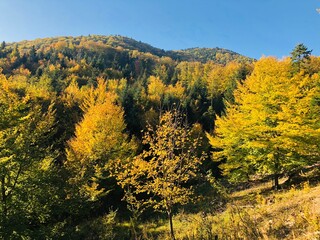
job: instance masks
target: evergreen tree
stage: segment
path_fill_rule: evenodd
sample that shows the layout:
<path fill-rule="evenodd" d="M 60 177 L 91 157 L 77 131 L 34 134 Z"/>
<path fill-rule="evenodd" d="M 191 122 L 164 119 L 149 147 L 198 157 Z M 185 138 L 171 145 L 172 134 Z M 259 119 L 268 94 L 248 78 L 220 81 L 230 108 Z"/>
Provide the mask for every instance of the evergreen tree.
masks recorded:
<path fill-rule="evenodd" d="M 2 41 L 0 48 L 0 50 L 3 50 L 4 49 L 6 45 L 5 41 Z"/>
<path fill-rule="evenodd" d="M 291 58 L 294 68 L 296 72 L 299 72 L 303 65 L 310 60 L 310 58 L 312 50 L 308 50 L 308 49 L 304 44 L 300 43 L 295 47 L 291 53 Z"/>

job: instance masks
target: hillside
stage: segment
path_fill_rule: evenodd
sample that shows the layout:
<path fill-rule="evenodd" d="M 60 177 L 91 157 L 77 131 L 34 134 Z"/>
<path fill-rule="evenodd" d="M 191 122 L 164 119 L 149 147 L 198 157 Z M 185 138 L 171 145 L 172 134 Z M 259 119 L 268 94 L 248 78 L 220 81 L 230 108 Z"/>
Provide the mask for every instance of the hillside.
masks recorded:
<path fill-rule="evenodd" d="M 254 61 L 254 59 L 249 58 L 232 51 L 226 49 L 218 48 L 190 48 L 188 49 L 175 51 L 171 51 L 171 56 L 175 59 L 181 60 L 184 61 L 198 61 L 204 63 L 210 61 L 211 61 L 222 64 L 226 64 L 230 61 L 249 62 Z"/>
<path fill-rule="evenodd" d="M 219 239 L 285 239 L 289 240 L 293 239 L 308 240 L 319 239 L 320 235 L 320 213 L 319 209 L 320 201 L 320 185 L 311 186 L 306 182 L 299 187 L 292 187 L 291 189 L 274 192 L 270 190 L 271 182 L 258 185 L 250 189 L 236 192 L 230 195 L 230 200 L 225 209 L 219 213 L 213 215 L 209 214 L 205 215 L 201 214 L 180 214 L 176 215 L 177 239 L 213 239 L 214 236 L 219 236 Z M 188 222 L 187 228 L 184 223 Z M 161 230 L 161 226 L 156 229 Z"/>
<path fill-rule="evenodd" d="M 128 38 L 117 36 L 88 36 L 49 38 L 13 43 L 1 43 L 0 49 L 0 239 L 170 239 L 226 239 L 293 238 L 307 234 L 316 235 L 319 227 L 314 205 L 318 204 L 318 173 L 314 171 L 314 178 L 307 175 L 308 170 L 319 163 L 320 58 L 313 56 L 302 43 L 295 48 L 291 58 L 279 59 L 268 57 L 255 61 L 222 49 L 191 49 L 176 51 L 164 51 Z M 284 216 L 290 220 L 278 219 L 273 213 Z M 300 183 L 307 176 L 302 191 Z M 284 178 L 288 178 L 287 184 L 281 184 Z"/>
<path fill-rule="evenodd" d="M 203 63 L 211 61 L 222 64 L 226 64 L 231 61 L 253 61 L 255 60 L 232 51 L 226 49 L 218 48 L 193 48 L 182 50 L 173 50 L 167 51 L 152 46 L 146 43 L 139 41 L 134 40 L 134 39 L 117 35 L 111 36 L 89 35 L 90 36 L 70 37 L 58 37 L 52 38 L 38 39 L 30 41 L 23 41 L 15 43 L 7 44 L 10 45 L 14 45 L 16 44 L 25 49 L 30 49 L 33 45 L 37 49 L 56 43 L 60 41 L 64 41 L 74 45 L 79 45 L 81 41 L 91 41 L 97 43 L 101 43 L 107 46 L 114 48 L 122 48 L 126 50 L 135 50 L 144 53 L 149 53 L 155 56 L 160 57 L 169 57 L 174 60 L 181 61 L 198 61 Z"/>
<path fill-rule="evenodd" d="M 133 120 L 141 110 L 134 107 L 132 101 L 138 101 L 138 92 L 146 91 L 150 75 L 160 79 L 167 86 L 180 82 L 188 92 L 183 104 L 185 109 L 190 113 L 189 117 L 192 122 L 200 121 L 206 130 L 212 129 L 213 110 L 219 114 L 223 111 L 224 105 L 222 97 L 224 93 L 226 98 L 230 98 L 232 90 L 236 86 L 236 81 L 245 79 L 246 75 L 251 71 L 253 59 L 245 57 L 228 50 L 213 48 L 201 49 L 197 48 L 177 51 L 165 51 L 127 37 L 117 36 L 108 36 L 88 35 L 90 36 L 45 38 L 28 41 L 23 41 L 15 43 L 7 43 L 3 42 L 0 51 L 0 66 L 2 73 L 9 77 L 17 73 L 35 78 L 40 78 L 45 76 L 49 78 L 55 91 L 62 92 L 68 87 L 70 83 L 75 81 L 79 86 L 94 85 L 98 77 L 106 79 L 126 79 L 130 90 L 126 89 L 127 93 L 123 95 L 123 107 L 125 108 L 128 128 L 137 135 L 143 127 L 138 122 Z M 203 78 L 204 72 L 217 67 L 222 68 L 230 64 L 230 73 L 226 73 L 225 79 L 220 79 L 222 87 L 218 90 L 213 89 L 207 90 L 209 82 Z M 164 105 L 168 106 L 178 99 L 174 96 L 166 96 Z M 211 105 L 211 111 L 207 111 Z M 189 81 L 193 84 L 189 86 Z M 128 98 L 136 98 L 133 100 Z"/>

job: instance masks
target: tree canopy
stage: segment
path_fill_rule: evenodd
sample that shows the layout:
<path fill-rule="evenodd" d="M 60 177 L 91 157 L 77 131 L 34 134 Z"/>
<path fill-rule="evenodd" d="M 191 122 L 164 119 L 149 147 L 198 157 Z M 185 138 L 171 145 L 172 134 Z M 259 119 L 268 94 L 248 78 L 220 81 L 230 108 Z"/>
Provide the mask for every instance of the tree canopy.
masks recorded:
<path fill-rule="evenodd" d="M 234 94 L 235 102 L 228 105 L 225 116 L 219 117 L 215 123 L 216 127 L 214 134 L 208 136 L 212 145 L 218 151 L 213 153 L 215 160 L 226 160 L 221 166 L 226 174 L 230 174 L 233 179 L 247 179 L 257 174 L 273 174 L 275 179 L 275 187 L 279 186 L 278 178 L 280 174 L 287 173 L 294 169 L 311 164 L 319 159 L 319 128 L 314 124 L 318 119 L 313 113 L 319 111 L 319 106 L 314 104 L 319 95 L 319 75 L 303 75 L 303 72 L 292 76 L 291 71 L 292 67 L 290 59 L 279 61 L 273 58 L 264 58 L 257 62 L 253 72 L 243 84 L 239 84 Z"/>

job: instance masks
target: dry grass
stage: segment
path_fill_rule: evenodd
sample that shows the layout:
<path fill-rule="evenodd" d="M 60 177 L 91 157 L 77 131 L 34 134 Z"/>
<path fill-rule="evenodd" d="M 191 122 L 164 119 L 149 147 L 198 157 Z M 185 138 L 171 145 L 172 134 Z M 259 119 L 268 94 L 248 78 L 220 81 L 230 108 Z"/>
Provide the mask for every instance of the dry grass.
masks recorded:
<path fill-rule="evenodd" d="M 311 240 L 320 239 L 320 186 L 319 181 L 320 171 L 316 170 L 317 174 L 306 176 L 306 179 L 313 179 L 310 185 L 308 181 L 290 187 L 284 184 L 287 188 L 279 191 L 272 190 L 272 182 L 258 183 L 247 189 L 231 193 L 229 197 L 228 204 L 217 212 L 215 208 L 210 208 L 208 202 L 208 209 L 215 209 L 215 212 L 200 212 L 196 214 L 181 212 L 174 216 L 174 224 L 176 239 L 189 240 L 229 239 L 231 240 L 244 239 L 242 240 L 261 239 L 271 240 L 276 239 L 284 239 Z M 170 239 L 168 232 L 168 224 L 166 220 L 161 220 L 142 224 L 140 227 L 141 231 L 141 239 Z M 287 179 L 283 178 L 280 183 L 284 183 Z"/>
<path fill-rule="evenodd" d="M 186 214 L 182 213 L 177 215 L 175 219 L 176 232 L 178 239 L 212 239 L 216 236 L 220 239 L 299 239 L 307 240 L 320 239 L 320 185 L 311 188 L 307 182 L 303 187 L 298 189 L 292 188 L 286 191 L 267 191 L 269 184 L 263 184 L 254 188 L 232 194 L 230 202 L 224 212 L 216 215 Z"/>

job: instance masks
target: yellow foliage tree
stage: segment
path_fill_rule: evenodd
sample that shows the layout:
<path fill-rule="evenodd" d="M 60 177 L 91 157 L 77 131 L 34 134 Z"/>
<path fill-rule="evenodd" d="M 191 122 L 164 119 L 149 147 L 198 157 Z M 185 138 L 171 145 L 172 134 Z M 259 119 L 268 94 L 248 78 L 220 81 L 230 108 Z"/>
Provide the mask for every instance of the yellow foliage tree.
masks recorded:
<path fill-rule="evenodd" d="M 148 95 L 151 101 L 153 101 L 161 106 L 161 103 L 163 99 L 165 93 L 166 87 L 159 77 L 152 76 L 151 75 L 149 79 L 148 90 Z"/>
<path fill-rule="evenodd" d="M 174 206 L 178 204 L 182 205 L 192 201 L 193 187 L 188 185 L 189 181 L 196 176 L 199 166 L 202 162 L 203 156 L 197 156 L 195 151 L 199 145 L 198 141 L 192 135 L 192 131 L 185 126 L 182 121 L 182 117 L 175 111 L 171 112 L 167 112 L 160 118 L 160 123 L 155 130 L 150 127 L 143 137 L 143 143 L 149 148 L 122 167 L 116 174 L 118 180 L 123 189 L 126 190 L 126 200 L 130 203 L 141 209 L 145 206 L 151 206 L 156 210 L 166 212 L 169 218 L 171 238 L 174 239 L 174 235 L 172 219 L 172 211 Z M 146 194 L 151 198 L 140 200 L 136 197 L 140 194 Z"/>
<path fill-rule="evenodd" d="M 319 75 L 315 74 L 311 76 L 300 73 L 292 76 L 292 65 L 289 59 L 279 61 L 273 58 L 264 58 L 256 63 L 252 74 L 235 92 L 235 103 L 227 107 L 226 116 L 218 118 L 216 122 L 216 128 L 213 136 L 208 136 L 213 147 L 217 150 L 213 155 L 216 160 L 227 160 L 221 166 L 225 173 L 231 176 L 234 180 L 247 179 L 256 174 L 274 174 L 275 188 L 278 188 L 280 174 L 289 172 L 297 168 L 310 164 L 319 158 L 319 127 L 314 124 L 318 117 L 314 114 L 319 112 L 319 103 L 313 104 L 315 100 L 319 101 Z"/>
<path fill-rule="evenodd" d="M 128 142 L 128 137 L 125 133 L 125 125 L 123 113 L 123 109 L 115 103 L 116 95 L 106 92 L 106 82 L 98 78 L 98 87 L 90 89 L 84 99 L 81 107 L 84 112 L 82 121 L 76 126 L 75 133 L 75 137 L 68 142 L 67 159 L 67 166 L 74 174 L 72 181 L 78 184 L 80 192 L 93 200 L 97 198 L 99 194 L 104 193 L 105 187 L 99 185 L 99 181 L 104 178 L 108 177 L 108 164 L 112 160 L 122 157 L 132 150 L 132 146 Z"/>
<path fill-rule="evenodd" d="M 5 239 L 12 237 L 12 226 L 18 224 L 24 225 L 24 221 L 30 222 L 30 216 L 28 212 L 33 208 L 33 204 L 30 200 L 35 192 L 38 191 L 36 181 L 41 181 L 39 172 L 46 171 L 54 159 L 54 154 L 48 142 L 55 133 L 55 112 L 52 104 L 44 99 L 30 88 L 26 81 L 18 81 L 25 78 L 25 76 L 12 77 L 8 80 L 4 75 L 0 74 L 0 175 L 0 235 Z M 20 216 L 19 221 L 17 217 Z"/>

